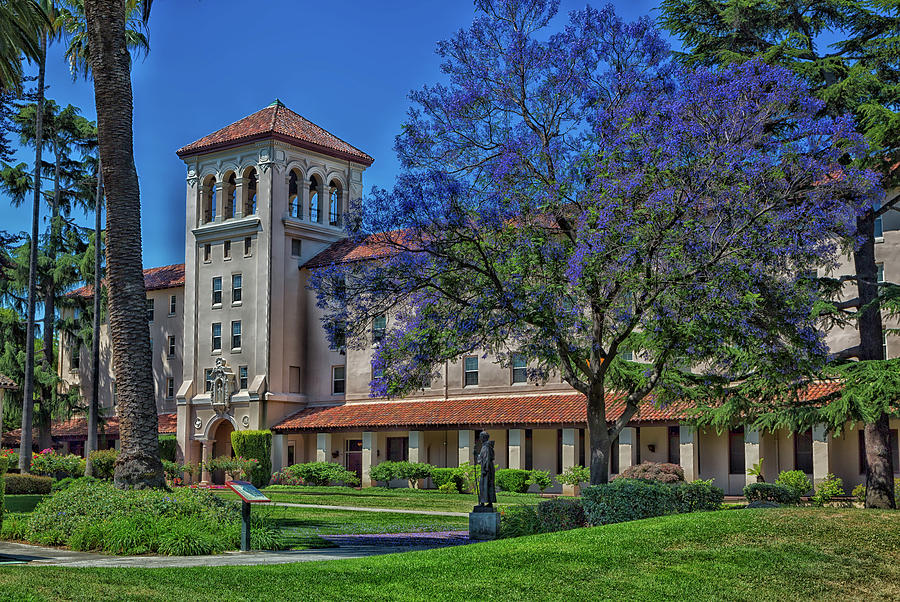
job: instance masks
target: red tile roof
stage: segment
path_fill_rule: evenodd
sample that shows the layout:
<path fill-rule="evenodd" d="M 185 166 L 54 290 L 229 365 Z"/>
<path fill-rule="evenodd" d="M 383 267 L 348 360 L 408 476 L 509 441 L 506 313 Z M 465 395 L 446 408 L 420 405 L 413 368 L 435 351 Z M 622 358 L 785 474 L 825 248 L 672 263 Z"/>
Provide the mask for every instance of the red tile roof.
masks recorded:
<path fill-rule="evenodd" d="M 297 146 L 342 159 L 348 159 L 369 166 L 374 162 L 372 157 L 287 108 L 278 99 L 270 105 L 225 127 L 175 151 L 180 158 L 221 148 L 225 148 L 261 139 L 272 138 L 284 141 Z"/>
<path fill-rule="evenodd" d="M 355 239 L 342 239 L 335 242 L 320 252 L 305 263 L 303 267 L 311 269 L 325 267 L 334 264 L 350 263 L 387 256 L 393 251 L 393 247 L 384 241 L 385 234 L 381 234 L 372 234 L 361 240 Z M 395 241 L 399 239 L 400 231 L 390 233 Z"/>
<path fill-rule="evenodd" d="M 16 383 L 10 378 L 0 373 L 0 389 L 17 389 L 18 387 Z"/>
<path fill-rule="evenodd" d="M 87 421 L 85 417 L 79 416 L 67 420 L 55 421 L 51 424 L 51 438 L 59 440 L 77 440 L 86 438 L 87 430 Z M 158 415 L 158 433 L 163 434 L 176 434 L 177 415 L 173 413 Z M 102 433 L 117 438 L 119 434 L 119 423 L 117 415 L 105 419 Z M 8 445 L 10 441 L 19 442 L 21 429 L 16 429 L 3 435 L 3 444 Z"/>
<path fill-rule="evenodd" d="M 409 429 L 491 427 L 519 427 L 561 425 L 586 426 L 587 420 L 586 398 L 581 393 L 527 394 L 479 398 L 462 398 L 415 401 L 375 401 L 334 406 L 305 408 L 286 418 L 271 428 L 277 432 L 353 430 L 400 428 Z M 692 404 L 685 402 L 659 406 L 650 402 L 642 404 L 631 422 L 639 424 L 679 421 L 686 419 Z M 839 390 L 840 383 L 815 383 L 808 388 L 804 397 L 808 399 L 817 399 Z M 622 395 L 615 395 L 608 401 L 607 420 L 611 422 L 622 416 L 625 406 Z"/>
<path fill-rule="evenodd" d="M 148 268 L 144 270 L 144 277 L 145 287 L 146 291 L 160 290 L 172 288 L 183 287 L 185 283 L 185 266 L 183 263 L 153 268 Z M 85 298 L 91 298 L 93 295 L 93 285 L 86 285 L 75 290 L 68 294 L 71 296 L 79 296 Z"/>

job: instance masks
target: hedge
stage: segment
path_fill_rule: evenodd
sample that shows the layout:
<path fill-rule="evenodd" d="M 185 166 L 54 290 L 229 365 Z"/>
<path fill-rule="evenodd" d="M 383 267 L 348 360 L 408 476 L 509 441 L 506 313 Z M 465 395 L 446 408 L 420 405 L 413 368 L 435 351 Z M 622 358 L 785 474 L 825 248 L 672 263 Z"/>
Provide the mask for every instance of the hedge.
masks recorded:
<path fill-rule="evenodd" d="M 0 456 L 0 529 L 2 529 L 2 522 L 4 511 L 4 505 L 5 477 L 8 467 L 8 457 Z"/>
<path fill-rule="evenodd" d="M 685 481 L 683 469 L 679 465 L 672 463 L 665 463 L 643 462 L 643 463 L 631 466 L 623 470 L 617 478 L 651 480 L 666 483 L 674 483 Z"/>
<path fill-rule="evenodd" d="M 51 477 L 26 474 L 7 474 L 4 479 L 5 483 L 5 491 L 7 495 L 24 494 L 50 494 L 53 480 Z"/>
<path fill-rule="evenodd" d="M 359 480 L 355 472 L 349 471 L 339 464 L 330 462 L 311 462 L 300 464 L 295 464 L 285 468 L 282 472 L 302 481 L 303 485 L 326 486 L 332 483 L 342 483 L 346 485 L 357 485 Z"/>
<path fill-rule="evenodd" d="M 527 481 L 530 475 L 530 471 L 519 469 L 501 469 L 496 471 L 495 476 L 496 485 L 499 490 L 517 493 L 525 493 L 529 488 Z"/>
<path fill-rule="evenodd" d="M 775 502 L 781 504 L 800 504 L 800 497 L 795 490 L 785 486 L 772 483 L 752 483 L 744 487 L 743 492 L 744 497 L 750 502 L 759 501 L 766 501 Z"/>
<path fill-rule="evenodd" d="M 435 486 L 439 489 L 447 483 L 452 482 L 454 485 L 458 493 L 463 493 L 465 482 L 463 477 L 459 473 L 458 468 L 435 468 L 432 475 L 432 479 Z"/>
<path fill-rule="evenodd" d="M 712 485 L 712 479 L 708 480 L 698 480 L 691 482 L 680 483 L 674 486 L 676 496 L 680 505 L 679 512 L 686 513 L 700 511 L 719 510 L 724 500 L 724 491 L 720 488 L 716 487 Z"/>
<path fill-rule="evenodd" d="M 589 522 L 593 525 L 599 525 L 622 522 L 677 513 L 680 509 L 680 504 L 673 486 L 658 481 L 617 478 L 609 483 L 587 487 L 582 493 L 583 505 Z"/>
<path fill-rule="evenodd" d="M 114 476 L 114 466 L 118 453 L 117 449 L 108 449 L 104 450 L 95 450 L 90 453 L 94 477 L 99 479 L 112 480 Z"/>
<path fill-rule="evenodd" d="M 158 439 L 159 449 L 159 455 L 161 460 L 166 460 L 171 462 L 175 462 L 177 446 L 177 439 L 175 435 L 160 435 Z"/>
<path fill-rule="evenodd" d="M 233 431 L 231 435 L 232 448 L 237 456 L 249 459 L 253 458 L 259 461 L 259 465 L 254 469 L 251 480 L 256 487 L 263 487 L 269 484 L 272 473 L 271 453 L 272 443 L 272 433 L 268 430 L 248 430 L 246 431 Z"/>

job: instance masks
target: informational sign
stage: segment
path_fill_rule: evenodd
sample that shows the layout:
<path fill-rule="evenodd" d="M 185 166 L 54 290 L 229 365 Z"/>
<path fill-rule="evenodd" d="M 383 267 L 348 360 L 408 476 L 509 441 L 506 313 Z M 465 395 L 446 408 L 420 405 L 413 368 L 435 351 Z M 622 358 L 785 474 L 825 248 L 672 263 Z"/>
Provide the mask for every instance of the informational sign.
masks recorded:
<path fill-rule="evenodd" d="M 239 495 L 244 502 L 251 503 L 269 502 L 270 500 L 258 489 L 249 482 L 241 481 L 229 481 L 225 484 Z"/>

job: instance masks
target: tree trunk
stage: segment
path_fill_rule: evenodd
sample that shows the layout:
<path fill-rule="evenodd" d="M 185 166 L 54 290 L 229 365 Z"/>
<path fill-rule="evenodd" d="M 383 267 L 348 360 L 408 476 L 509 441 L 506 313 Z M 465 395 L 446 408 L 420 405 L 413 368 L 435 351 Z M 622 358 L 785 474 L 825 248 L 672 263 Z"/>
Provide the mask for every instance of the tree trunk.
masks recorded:
<path fill-rule="evenodd" d="M 95 232 L 93 300 L 93 319 L 91 365 L 92 374 L 91 395 L 88 416 L 88 427 L 85 451 L 86 463 L 85 476 L 93 476 L 93 469 L 91 457 L 91 452 L 98 449 L 97 426 L 99 407 L 100 349 L 100 344 L 101 280 L 101 243 L 102 231 L 101 227 L 102 207 L 102 172 L 98 163 L 96 196 L 95 200 Z"/>
<path fill-rule="evenodd" d="M 19 467 L 21 472 L 28 473 L 31 469 L 32 437 L 32 425 L 34 398 L 34 338 L 37 270 L 37 252 L 41 194 L 42 136 L 47 37 L 46 32 L 42 32 L 40 43 L 41 58 L 39 62 L 35 132 L 36 145 L 34 175 L 34 193 L 29 270 L 28 295 L 26 317 L 26 357 L 23 390 L 23 403 L 19 458 Z"/>
<path fill-rule="evenodd" d="M 133 101 L 130 77 L 130 59 L 125 38 L 126 0 L 86 0 L 84 4 L 93 75 L 98 123 L 99 152 L 105 185 L 107 208 L 107 263 L 109 331 L 112 345 L 121 445 L 115 468 L 115 485 L 122 488 L 166 487 L 158 451 L 158 423 L 154 393 L 149 331 L 146 316 L 146 297 L 142 269 L 139 189 L 133 154 Z"/>
<path fill-rule="evenodd" d="M 883 360 L 883 328 L 880 307 L 878 303 L 877 270 L 874 247 L 874 213 L 870 211 L 856 221 L 858 232 L 864 234 L 866 238 L 865 242 L 854 254 L 858 293 L 861 308 L 872 304 L 859 318 L 860 345 L 859 360 Z M 870 508 L 895 508 L 893 474 L 888 417 L 884 415 L 874 423 L 866 423 L 864 429 L 864 437 L 866 452 L 866 479 L 867 489 L 865 507 Z"/>
<path fill-rule="evenodd" d="M 589 431 L 590 447 L 590 485 L 606 484 L 609 480 L 609 466 L 611 437 L 606 419 L 605 390 L 602 386 L 593 388 L 589 393 L 587 401 L 587 422 Z"/>

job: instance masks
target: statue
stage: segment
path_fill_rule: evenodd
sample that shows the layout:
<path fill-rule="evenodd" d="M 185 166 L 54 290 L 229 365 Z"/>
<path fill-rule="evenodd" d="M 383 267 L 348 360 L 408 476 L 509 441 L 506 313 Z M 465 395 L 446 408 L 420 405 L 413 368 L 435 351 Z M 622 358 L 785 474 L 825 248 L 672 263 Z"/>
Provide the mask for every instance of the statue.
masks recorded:
<path fill-rule="evenodd" d="M 213 370 L 211 376 L 212 380 L 211 395 L 211 406 L 218 412 L 225 412 L 230 408 L 232 395 L 234 390 L 234 374 L 228 366 L 224 359 L 220 357 L 216 359 L 216 366 Z"/>
<path fill-rule="evenodd" d="M 486 511 L 493 508 L 493 503 L 496 503 L 494 453 L 494 441 L 489 441 L 489 435 L 486 431 L 482 431 L 479 436 L 481 447 L 477 459 L 478 464 L 480 468 L 480 472 L 478 492 L 479 500 L 476 510 Z"/>

